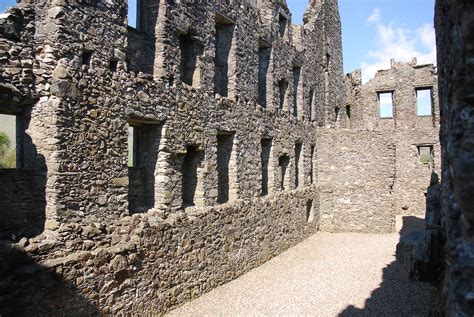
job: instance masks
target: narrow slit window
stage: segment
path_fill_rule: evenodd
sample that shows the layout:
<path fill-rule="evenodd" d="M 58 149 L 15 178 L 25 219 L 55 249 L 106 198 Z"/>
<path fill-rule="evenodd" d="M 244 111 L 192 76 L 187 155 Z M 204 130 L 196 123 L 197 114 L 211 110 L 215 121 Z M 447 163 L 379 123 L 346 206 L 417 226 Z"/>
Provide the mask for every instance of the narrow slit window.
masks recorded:
<path fill-rule="evenodd" d="M 17 152 L 19 151 L 19 147 L 17 143 L 17 117 L 13 115 L 0 114 L 0 169 L 13 169 L 19 167 L 17 163 Z"/>
<path fill-rule="evenodd" d="M 424 88 L 426 89 L 417 89 L 416 91 L 417 103 L 417 115 L 420 116 L 431 116 L 432 114 L 432 91 L 429 87 L 428 89 Z"/>
<path fill-rule="evenodd" d="M 378 94 L 379 108 L 379 112 L 380 118 L 393 118 L 393 92 L 380 92 Z"/>
<path fill-rule="evenodd" d="M 234 172 L 231 169 L 231 165 L 234 165 L 235 162 L 231 162 L 234 158 L 233 153 L 234 134 L 228 133 L 218 134 L 217 139 L 217 158 L 218 180 L 218 203 L 224 203 L 230 200 L 231 196 L 230 181 L 235 179 L 235 175 L 230 175 Z"/>
<path fill-rule="evenodd" d="M 229 82 L 229 60 L 231 53 L 234 29 L 234 25 L 229 23 L 223 23 L 216 22 L 215 54 L 215 74 L 214 78 L 215 92 L 222 96 L 228 96 Z"/>
<path fill-rule="evenodd" d="M 192 36 L 188 35 L 181 35 L 180 38 L 181 63 L 180 68 L 181 75 L 180 76 L 181 81 L 185 83 L 190 86 L 197 87 L 200 83 L 200 71 L 198 65 L 199 59 L 202 52 L 202 47 Z"/>
<path fill-rule="evenodd" d="M 136 3 L 140 0 L 128 0 L 128 10 L 127 14 L 128 26 L 135 28 L 137 28 L 137 24 L 138 12 L 139 12 L 138 7 L 138 3 Z"/>
<path fill-rule="evenodd" d="M 301 73 L 301 67 L 293 67 L 293 116 L 296 117 L 298 116 L 299 100 L 299 95 L 298 97 L 299 92 L 299 88 Z"/>
<path fill-rule="evenodd" d="M 301 186 L 303 182 L 303 177 L 300 177 L 303 175 L 300 175 L 303 170 L 302 169 L 301 163 L 302 145 L 301 143 L 296 143 L 295 146 L 295 188 L 297 188 Z"/>
<path fill-rule="evenodd" d="M 261 142 L 261 171 L 262 177 L 261 192 L 261 196 L 265 196 L 268 195 L 269 191 L 269 178 L 271 159 L 272 143 L 272 139 L 262 139 Z"/>
<path fill-rule="evenodd" d="M 82 64 L 84 65 L 91 66 L 93 52 L 91 51 L 84 51 L 82 55 Z"/>
<path fill-rule="evenodd" d="M 308 117 L 310 121 L 314 120 L 313 115 L 314 117 L 313 110 L 313 103 L 314 91 L 312 88 L 309 93 L 308 104 Z"/>
<path fill-rule="evenodd" d="M 286 96 L 288 88 L 288 82 L 285 80 L 281 80 L 278 82 L 279 92 L 279 109 L 284 109 L 286 104 Z"/>
<path fill-rule="evenodd" d="M 279 15 L 279 33 L 280 37 L 284 37 L 286 32 L 288 21 L 286 17 L 284 15 L 280 14 Z"/>
<path fill-rule="evenodd" d="M 284 191 L 285 190 L 288 188 L 288 182 L 289 184 L 288 178 L 287 171 L 289 164 L 290 160 L 289 156 L 285 155 L 279 157 L 280 177 L 280 190 Z"/>
<path fill-rule="evenodd" d="M 314 216 L 314 211 L 313 200 L 308 200 L 306 204 L 306 221 L 307 223 L 311 223 L 313 222 L 315 217 Z"/>
<path fill-rule="evenodd" d="M 312 145 L 310 151 L 310 183 L 313 184 L 314 182 L 314 163 L 315 147 L 316 146 Z"/>
<path fill-rule="evenodd" d="M 346 105 L 346 115 L 348 119 L 351 119 L 352 113 L 351 105 Z"/>
<path fill-rule="evenodd" d="M 267 103 L 267 82 L 268 72 L 270 64 L 271 48 L 267 47 L 260 47 L 258 51 L 258 59 L 259 57 L 258 64 L 258 94 L 257 101 L 260 106 L 266 107 Z"/>
<path fill-rule="evenodd" d="M 198 169 L 201 163 L 202 159 L 202 155 L 195 146 L 188 146 L 186 152 L 185 156 L 183 160 L 182 169 L 182 198 L 183 208 L 196 205 L 195 198 L 198 186 L 199 181 L 198 174 Z"/>

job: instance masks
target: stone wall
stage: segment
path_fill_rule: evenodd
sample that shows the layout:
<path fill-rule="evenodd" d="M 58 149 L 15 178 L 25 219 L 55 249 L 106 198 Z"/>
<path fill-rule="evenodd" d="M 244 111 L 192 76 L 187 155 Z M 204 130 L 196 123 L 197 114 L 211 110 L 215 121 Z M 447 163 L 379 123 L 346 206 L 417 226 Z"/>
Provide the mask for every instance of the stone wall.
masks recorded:
<path fill-rule="evenodd" d="M 38 183 L 43 192 L 40 231 L 29 235 L 16 234 L 0 244 L 0 252 L 4 261 L 0 261 L 0 315 L 36 315 L 55 311 L 63 315 L 104 313 L 143 314 L 162 313 L 246 272 L 317 231 L 319 224 L 319 201 L 316 182 L 316 126 L 331 125 L 334 120 L 333 106 L 340 98 L 342 63 L 339 16 L 336 1 L 310 1 L 303 26 L 292 26 L 290 13 L 284 1 L 267 0 L 258 2 L 243 0 L 215 1 L 141 1 L 144 13 L 136 31 L 127 26 L 126 3 L 118 1 L 40 1 L 30 4 L 25 1 L 7 14 L 7 19 L 33 20 L 34 27 L 23 28 L 27 37 L 11 42 L 3 32 L 0 39 L 10 47 L 24 45 L 30 48 L 35 85 L 21 86 L 23 81 L 1 76 L 1 84 L 14 86 L 5 95 L 11 97 L 14 89 L 26 102 L 25 146 L 32 147 L 29 170 L 43 181 Z M 258 102 L 259 72 L 259 49 L 269 50 L 266 75 L 259 85 L 266 87 L 265 104 Z M 9 72 L 13 71 L 16 56 L 2 55 L 1 64 Z"/>
<path fill-rule="evenodd" d="M 396 175 L 396 156 L 395 145 L 389 134 L 381 131 L 353 130 L 342 129 L 338 130 L 324 129 L 318 136 L 318 182 L 320 194 L 321 230 L 333 232 L 343 231 L 388 233 L 395 231 L 395 213 L 394 206 L 396 197 L 392 194 Z"/>
<path fill-rule="evenodd" d="M 435 21 L 438 51 L 439 89 L 441 117 L 442 173 L 441 220 L 434 224 L 438 226 L 431 229 L 439 230 L 441 224 L 443 235 L 446 240 L 442 269 L 443 277 L 439 286 L 440 302 L 445 304 L 441 313 L 447 316 L 472 316 L 474 312 L 474 250 L 473 239 L 474 217 L 474 155 L 473 146 L 474 134 L 473 130 L 474 114 L 472 93 L 473 89 L 474 72 L 472 62 L 474 55 L 472 46 L 474 33 L 472 26 L 474 21 L 474 3 L 466 1 L 437 0 L 436 5 L 436 12 Z M 431 252 L 436 252 L 438 245 L 431 245 Z"/>

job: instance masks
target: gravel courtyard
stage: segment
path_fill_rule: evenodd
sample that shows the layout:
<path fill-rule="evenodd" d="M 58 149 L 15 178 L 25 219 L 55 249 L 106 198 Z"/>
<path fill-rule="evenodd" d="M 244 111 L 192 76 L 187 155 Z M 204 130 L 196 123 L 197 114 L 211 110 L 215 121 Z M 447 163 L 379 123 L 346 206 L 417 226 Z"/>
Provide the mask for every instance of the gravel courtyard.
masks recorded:
<path fill-rule="evenodd" d="M 429 287 L 424 284 L 408 281 L 408 274 L 405 267 L 395 261 L 395 249 L 400 237 L 399 233 L 387 234 L 319 233 L 232 282 L 220 287 L 189 303 L 171 312 L 167 316 L 427 316 L 426 309 Z M 413 228 L 422 225 L 422 219 L 413 217 L 398 217 L 397 226 L 401 234 L 405 234 Z"/>

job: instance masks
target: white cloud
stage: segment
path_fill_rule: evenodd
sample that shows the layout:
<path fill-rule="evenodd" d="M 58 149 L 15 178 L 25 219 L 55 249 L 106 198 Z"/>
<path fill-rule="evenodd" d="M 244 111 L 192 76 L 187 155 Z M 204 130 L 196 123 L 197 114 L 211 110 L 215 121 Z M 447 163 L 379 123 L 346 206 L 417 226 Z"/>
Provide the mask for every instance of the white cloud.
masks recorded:
<path fill-rule="evenodd" d="M 392 58 L 398 61 L 411 61 L 415 56 L 419 64 L 432 63 L 436 63 L 436 51 L 435 32 L 433 27 L 428 24 L 423 25 L 415 29 L 404 28 L 394 23 L 384 23 L 379 9 L 374 9 L 373 13 L 367 20 L 368 23 L 373 24 L 376 29 L 376 48 L 367 53 L 368 61 L 361 64 L 363 80 L 365 82 L 373 78 L 377 70 L 390 68 L 390 61 Z"/>

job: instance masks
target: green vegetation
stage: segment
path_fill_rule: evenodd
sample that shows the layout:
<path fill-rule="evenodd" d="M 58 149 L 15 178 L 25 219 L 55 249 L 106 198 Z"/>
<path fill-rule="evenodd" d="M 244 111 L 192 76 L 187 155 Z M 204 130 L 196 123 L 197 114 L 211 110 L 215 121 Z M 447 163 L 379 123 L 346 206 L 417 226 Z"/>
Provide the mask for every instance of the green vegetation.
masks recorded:
<path fill-rule="evenodd" d="M 16 151 L 15 147 L 11 147 L 11 142 L 9 138 L 6 134 L 6 133 L 0 131 L 0 168 L 16 168 Z"/>

